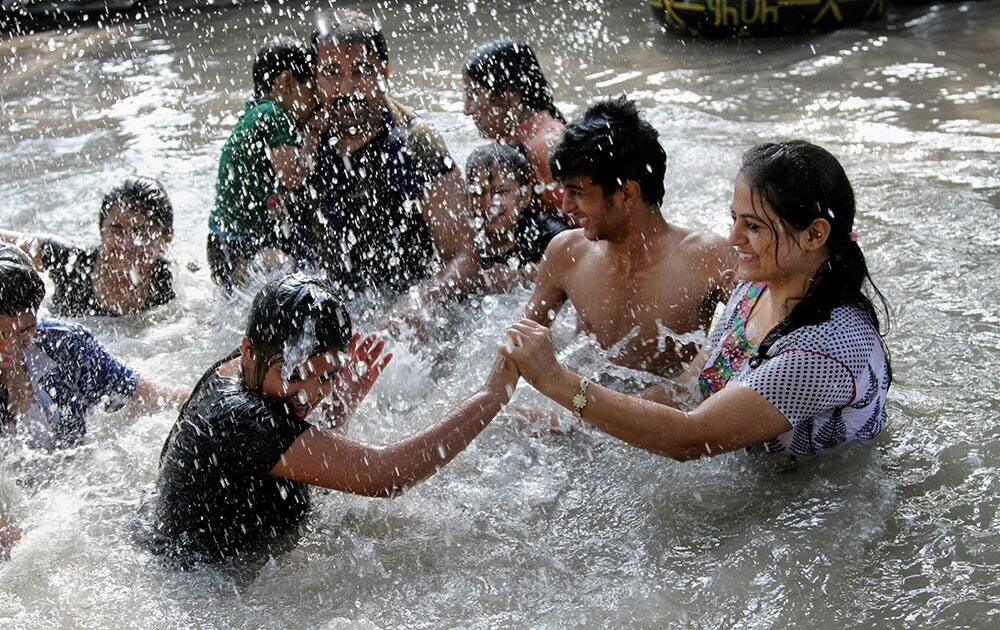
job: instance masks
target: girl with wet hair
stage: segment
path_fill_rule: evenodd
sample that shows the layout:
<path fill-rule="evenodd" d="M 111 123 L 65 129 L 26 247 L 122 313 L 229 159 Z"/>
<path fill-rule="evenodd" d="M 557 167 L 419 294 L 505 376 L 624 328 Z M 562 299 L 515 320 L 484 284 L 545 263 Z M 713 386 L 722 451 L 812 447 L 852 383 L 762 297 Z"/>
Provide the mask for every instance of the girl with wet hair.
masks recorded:
<path fill-rule="evenodd" d="M 493 143 L 476 148 L 467 160 L 466 169 L 469 196 L 479 228 L 477 235 L 477 246 L 486 289 L 493 291 L 505 291 L 519 281 L 534 281 L 536 265 L 541 259 L 548 244 L 556 234 L 568 229 L 568 225 L 544 211 L 539 197 L 533 189 L 534 177 L 531 166 L 520 143 L 510 144 Z"/>
<path fill-rule="evenodd" d="M 362 443 L 309 422 L 316 415 L 336 425 L 344 422 L 364 398 L 391 359 L 376 336 L 352 334 L 351 320 L 331 287 L 321 280 L 292 274 L 268 283 L 253 300 L 242 346 L 212 366 L 201 379 L 180 414 L 162 450 L 156 497 L 147 506 L 148 541 L 153 549 L 182 563 L 257 560 L 294 545 L 310 505 L 309 485 L 372 497 L 393 497 L 433 474 L 461 452 L 508 401 L 518 377 L 510 362 L 499 357 L 483 386 L 437 423 L 412 436 L 383 447 Z"/>
<path fill-rule="evenodd" d="M 871 279 L 854 225 L 855 201 L 852 186 L 837 159 L 821 147 L 802 141 L 756 145 L 745 154 L 735 185 L 731 209 L 733 224 L 728 241 L 739 253 L 738 286 L 710 336 L 710 343 L 693 362 L 689 374 L 697 378 L 704 401 L 689 413 L 675 409 L 672 387 L 657 388 L 639 397 L 625 396 L 590 383 L 557 364 L 547 329 L 526 319 L 511 327 L 505 353 L 536 388 L 602 430 L 637 446 L 684 461 L 747 447 L 794 456 L 812 455 L 847 442 L 875 439 L 886 422 L 886 397 L 891 381 L 889 354 L 882 337 L 876 300 L 887 314 L 888 306 Z"/>
<path fill-rule="evenodd" d="M 502 38 L 481 46 L 468 54 L 463 67 L 465 98 L 464 112 L 473 119 L 483 138 L 504 142 L 521 142 L 534 171 L 536 182 L 543 187 L 540 198 L 546 209 L 560 215 L 562 193 L 552 176 L 548 162 L 549 151 L 559 142 L 565 125 L 565 119 L 554 103 L 551 88 L 531 47 L 520 40 Z"/>
<path fill-rule="evenodd" d="M 128 177 L 106 194 L 102 202 L 99 215 L 100 245 L 94 248 L 81 248 L 51 237 L 22 234 L 0 230 L 0 240 L 19 246 L 30 256 L 35 268 L 47 273 L 55 286 L 51 307 L 53 313 L 62 316 L 96 315 L 113 317 L 141 312 L 171 302 L 175 296 L 172 284 L 172 275 L 165 251 L 173 237 L 173 212 L 171 203 L 162 185 L 157 180 L 145 177 Z"/>

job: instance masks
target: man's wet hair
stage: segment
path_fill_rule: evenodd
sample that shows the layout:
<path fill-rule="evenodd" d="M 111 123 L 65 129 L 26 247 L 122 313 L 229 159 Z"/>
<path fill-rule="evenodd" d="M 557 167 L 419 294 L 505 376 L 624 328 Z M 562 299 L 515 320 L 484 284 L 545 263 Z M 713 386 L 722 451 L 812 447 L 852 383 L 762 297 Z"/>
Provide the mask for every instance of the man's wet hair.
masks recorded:
<path fill-rule="evenodd" d="M 290 345 L 301 345 L 304 341 L 310 347 L 300 349 L 303 356 L 311 356 L 329 350 L 339 351 L 347 347 L 352 335 L 352 324 L 347 312 L 332 286 L 323 279 L 295 273 L 268 282 L 255 297 L 251 305 L 246 333 L 258 357 L 256 382 L 260 383 L 268 366 L 283 355 L 284 349 Z"/>
<path fill-rule="evenodd" d="M 463 70 L 469 80 L 495 97 L 500 97 L 508 92 L 512 92 L 520 96 L 522 104 L 530 110 L 537 112 L 545 111 L 564 123 L 565 119 L 554 103 L 552 90 L 531 47 L 525 42 L 509 38 L 501 38 L 480 46 L 469 53 L 464 63 Z"/>
<path fill-rule="evenodd" d="M 300 40 L 284 37 L 278 37 L 265 44 L 257 53 L 253 67 L 254 92 L 256 97 L 265 97 L 271 92 L 278 77 L 285 71 L 290 71 L 297 81 L 301 82 L 313 79 L 315 72 L 315 56 L 313 50 Z"/>
<path fill-rule="evenodd" d="M 122 207 L 141 215 L 172 238 L 173 234 L 173 212 L 172 205 L 163 186 L 158 180 L 147 177 L 128 177 L 105 195 L 102 201 L 99 218 L 99 227 L 103 228 L 107 215 L 113 207 Z"/>
<path fill-rule="evenodd" d="M 311 41 L 314 50 L 318 50 L 321 46 L 332 43 L 337 46 L 348 44 L 360 44 L 368 55 L 374 55 L 382 64 L 387 66 L 389 62 L 388 47 L 383 33 L 379 24 L 365 13 L 352 9 L 337 9 L 331 12 L 318 12 Z"/>
<path fill-rule="evenodd" d="M 497 172 L 510 175 L 521 186 L 533 186 L 535 182 L 533 171 L 522 144 L 518 142 L 512 143 L 491 143 L 477 147 L 469 156 L 466 163 L 466 173 L 469 178 L 475 170 L 486 170 L 492 174 Z"/>
<path fill-rule="evenodd" d="M 0 316 L 17 316 L 26 311 L 37 312 L 45 295 L 45 286 L 40 276 L 34 268 L 31 260 L 25 253 L 14 245 L 0 245 Z"/>
<path fill-rule="evenodd" d="M 549 164 L 555 180 L 563 183 L 574 177 L 589 176 L 594 183 L 601 186 L 606 196 L 618 190 L 627 181 L 638 182 L 644 200 L 658 208 L 664 196 L 664 179 L 666 164 L 666 154 L 658 139 L 658 132 L 639 113 L 634 102 L 623 96 L 618 98 L 602 100 L 588 108 L 584 115 L 567 126 L 559 143 L 550 153 Z"/>

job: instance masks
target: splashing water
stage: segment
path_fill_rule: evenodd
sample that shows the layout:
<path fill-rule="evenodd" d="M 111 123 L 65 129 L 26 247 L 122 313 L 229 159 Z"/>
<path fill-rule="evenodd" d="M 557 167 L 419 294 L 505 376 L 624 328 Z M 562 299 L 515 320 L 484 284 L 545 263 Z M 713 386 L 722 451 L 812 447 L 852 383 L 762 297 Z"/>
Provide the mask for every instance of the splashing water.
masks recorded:
<path fill-rule="evenodd" d="M 889 402 L 889 426 L 875 448 L 850 448 L 789 471 L 737 454 L 683 465 L 630 448 L 595 431 L 527 438 L 516 427 L 516 406 L 569 415 L 522 383 L 509 409 L 448 467 L 398 500 L 377 501 L 335 493 L 317 493 L 309 531 L 298 547 L 244 581 L 211 569 L 180 573 L 161 565 L 132 543 L 130 532 L 143 487 L 156 479 L 158 454 L 177 412 L 135 418 L 128 411 L 95 414 L 82 447 L 49 454 L 2 441 L 1 476 L 10 491 L 0 502 L 23 532 L 10 562 L 0 562 L 0 626 L 50 628 L 72 623 L 89 627 L 668 627 L 990 627 L 995 618 L 999 438 L 996 427 L 1000 354 L 1000 281 L 994 275 L 1000 195 L 996 1 L 961 2 L 894 10 L 886 23 L 806 38 L 712 43 L 664 37 L 641 1 L 491 3 L 445 2 L 366 3 L 382 20 L 392 56 L 391 92 L 419 110 L 443 137 L 458 165 L 483 140 L 462 114 L 461 60 L 471 47 L 507 33 L 533 45 L 564 113 L 571 117 L 596 98 L 628 91 L 660 133 L 669 157 L 664 215 L 684 227 L 725 234 L 733 179 L 742 151 L 757 141 L 805 137 L 829 148 L 842 160 L 855 186 L 864 253 L 894 308 L 892 347 L 896 378 Z M 2 40 L 0 147 L 10 168 L 0 185 L 4 227 L 96 242 L 100 195 L 126 174 L 150 174 L 163 180 L 175 208 L 175 302 L 141 317 L 82 320 L 113 352 L 153 379 L 190 387 L 210 364 L 238 344 L 251 293 L 219 298 L 206 273 L 204 246 L 220 148 L 251 90 L 248 60 L 265 39 L 280 33 L 308 37 L 319 2 L 287 2 L 161 14 L 143 8 L 143 18 Z M 395 358 L 348 428 L 352 438 L 385 444 L 429 425 L 483 381 L 506 326 L 524 311 L 526 289 L 447 308 L 431 344 L 405 338 L 393 347 Z M 613 365 L 592 339 L 574 336 L 573 310 L 565 307 L 553 326 L 557 349 L 575 370 L 658 381 Z M 361 298 L 349 307 L 361 331 L 378 327 L 381 315 Z M 700 340 L 660 329 L 657 342 Z"/>

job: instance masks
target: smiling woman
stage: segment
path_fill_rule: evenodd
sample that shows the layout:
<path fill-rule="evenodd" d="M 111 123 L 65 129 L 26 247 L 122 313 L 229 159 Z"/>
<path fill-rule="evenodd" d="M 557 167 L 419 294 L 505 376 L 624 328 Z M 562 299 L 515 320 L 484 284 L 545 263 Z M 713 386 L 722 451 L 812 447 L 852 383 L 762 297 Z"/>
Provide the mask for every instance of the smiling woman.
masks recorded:
<path fill-rule="evenodd" d="M 595 385 L 557 364 L 547 327 L 524 319 L 509 330 L 509 343 L 503 351 L 538 390 L 604 431 L 634 445 L 684 461 L 749 447 L 798 456 L 811 455 L 849 441 L 870 440 L 880 434 L 886 418 L 885 401 L 892 376 L 887 351 L 880 336 L 878 311 L 865 291 L 866 284 L 881 299 L 870 277 L 853 229 L 855 206 L 853 190 L 841 165 L 829 152 L 805 141 L 757 145 L 745 154 L 732 201 L 733 225 L 728 242 L 739 252 L 738 277 L 742 280 L 710 335 L 710 344 L 694 360 L 689 372 L 698 375 L 705 401 L 690 413 L 676 410 L 668 389 L 649 390 L 643 397 L 631 397 Z"/>

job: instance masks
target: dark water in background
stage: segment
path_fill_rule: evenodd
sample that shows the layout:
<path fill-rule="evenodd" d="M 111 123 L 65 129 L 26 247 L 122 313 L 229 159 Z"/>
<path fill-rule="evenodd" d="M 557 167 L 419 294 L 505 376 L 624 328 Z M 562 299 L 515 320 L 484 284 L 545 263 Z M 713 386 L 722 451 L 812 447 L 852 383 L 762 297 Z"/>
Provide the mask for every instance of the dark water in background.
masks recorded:
<path fill-rule="evenodd" d="M 676 464 L 595 434 L 529 439 L 517 435 L 503 416 L 446 471 L 391 503 L 318 492 L 312 530 L 298 549 L 270 564 L 248 585 L 214 572 L 175 574 L 132 546 L 128 529 L 143 486 L 155 478 L 158 451 L 174 417 L 98 416 L 87 445 L 61 458 L 15 452 L 0 463 L 7 475 L 31 479 L 16 507 L 26 533 L 10 562 L 0 565 L 0 627 L 54 627 L 648 626 L 732 627 L 989 627 L 1000 609 L 1000 525 L 997 487 L 1000 336 L 998 261 L 1000 194 L 1000 1 L 895 9 L 884 24 L 812 37 L 769 41 L 703 42 L 664 36 L 641 1 L 552 3 L 414 2 L 378 6 L 391 47 L 393 92 L 433 121 L 460 163 L 481 140 L 461 112 L 460 62 L 468 49 L 503 32 L 532 42 L 570 117 L 597 97 L 625 92 L 637 98 L 660 133 L 669 155 L 665 215 L 681 224 L 723 233 L 738 155 L 755 141 L 804 136 L 840 156 L 857 190 L 861 241 L 878 281 L 895 307 L 891 345 L 895 370 L 888 428 L 874 448 L 850 449 L 789 473 L 771 472 L 739 453 L 693 464 Z M 308 35 L 310 3 L 294 2 L 264 10 L 260 4 L 201 17 L 168 17 L 101 30 L 46 33 L 0 43 L 0 150 L 6 169 L 0 184 L 0 227 L 95 239 L 99 197 L 126 173 L 154 175 L 164 182 L 175 205 L 179 300 L 145 319 L 87 322 L 116 352 L 155 378 L 188 386 L 239 338 L 239 309 L 213 298 L 202 249 L 220 147 L 250 91 L 249 62 L 260 42 L 277 31 Z M 444 352 L 404 346 L 350 431 L 359 437 L 385 443 L 428 424 L 479 384 L 501 332 L 527 299 L 523 292 L 476 303 L 458 314 L 456 342 Z M 569 312 L 561 317 L 557 337 L 578 363 L 600 368 L 600 356 L 587 341 L 572 341 Z M 545 404 L 526 386 L 515 401 L 528 406 Z M 433 379 L 427 375 L 434 354 L 448 357 Z"/>

